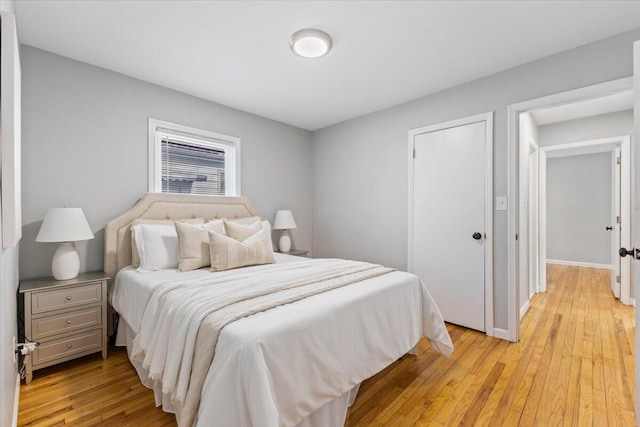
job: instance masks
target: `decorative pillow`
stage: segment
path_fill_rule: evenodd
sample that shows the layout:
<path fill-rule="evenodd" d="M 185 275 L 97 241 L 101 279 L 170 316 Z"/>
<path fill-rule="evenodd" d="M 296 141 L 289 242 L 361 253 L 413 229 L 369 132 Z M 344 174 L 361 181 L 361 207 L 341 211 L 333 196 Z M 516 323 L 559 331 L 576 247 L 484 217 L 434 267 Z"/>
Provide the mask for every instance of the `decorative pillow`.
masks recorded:
<path fill-rule="evenodd" d="M 274 263 L 275 262 L 270 237 L 261 229 L 256 233 L 243 241 L 239 241 L 230 237 L 215 233 L 210 231 L 209 235 L 211 251 L 211 271 L 222 271 L 245 266 Z"/>
<path fill-rule="evenodd" d="M 235 218 L 231 219 L 227 218 L 223 218 L 228 222 L 230 222 L 238 224 L 247 225 L 252 224 L 258 221 L 260 221 L 263 219 L 259 216 L 251 216 L 253 217 Z"/>
<path fill-rule="evenodd" d="M 224 227 L 223 220 L 216 220 L 203 224 L 190 224 L 178 221 L 174 222 L 178 238 L 178 252 L 179 260 L 178 269 L 181 271 L 191 271 L 211 264 L 210 254 L 209 231 L 219 234 L 224 234 Z"/>
<path fill-rule="evenodd" d="M 224 222 L 225 234 L 231 238 L 239 241 L 243 241 L 259 232 L 263 230 L 263 226 L 262 222 L 259 217 L 255 217 L 258 219 L 251 223 L 243 224 L 226 220 Z"/>
<path fill-rule="evenodd" d="M 133 221 L 132 225 L 150 224 L 157 225 L 165 225 L 174 226 L 175 221 L 168 219 L 161 220 L 151 219 L 138 218 Z M 132 257 L 132 263 L 133 267 L 138 268 L 140 265 L 140 261 L 138 252 L 137 247 L 134 228 L 132 226 L 131 231 Z M 205 224 L 205 218 L 191 218 L 189 219 L 183 219 L 177 220 L 182 222 L 194 224 Z"/>
<path fill-rule="evenodd" d="M 176 268 L 178 265 L 178 239 L 175 226 L 171 225 L 147 224 L 142 224 L 131 227 L 135 230 L 136 240 L 136 244 L 140 261 L 137 271 L 150 271 L 163 269 Z"/>

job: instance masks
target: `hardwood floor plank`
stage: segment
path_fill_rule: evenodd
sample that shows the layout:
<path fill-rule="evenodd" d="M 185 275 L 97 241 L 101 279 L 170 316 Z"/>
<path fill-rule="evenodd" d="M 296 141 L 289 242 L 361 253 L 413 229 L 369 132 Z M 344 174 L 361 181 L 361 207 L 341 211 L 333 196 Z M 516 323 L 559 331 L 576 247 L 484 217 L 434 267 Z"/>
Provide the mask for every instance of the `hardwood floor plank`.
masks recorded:
<path fill-rule="evenodd" d="M 579 267 L 548 265 L 548 292 L 535 295 L 521 326 L 521 342 L 512 343 L 489 337 L 482 333 L 447 324 L 456 349 L 449 360 L 433 351 L 425 339 L 418 344 L 418 356 L 406 356 L 364 382 L 344 425 L 349 427 L 476 426 L 630 426 L 635 425 L 634 406 L 635 398 L 634 375 L 635 327 L 634 308 L 623 305 L 612 297 L 608 271 Z M 109 359 L 104 361 L 98 356 L 89 356 L 35 372 L 33 383 L 21 387 L 19 426 L 132 426 L 175 427 L 175 417 L 155 407 L 153 392 L 141 385 L 124 349 L 110 348 Z"/>
<path fill-rule="evenodd" d="M 464 416 L 466 410 L 472 405 L 486 380 L 495 365 L 501 357 L 508 345 L 505 341 L 499 340 L 494 340 L 493 345 L 485 350 L 481 357 L 486 363 L 478 364 L 474 370 L 467 376 L 471 384 L 454 391 L 450 400 L 441 410 L 438 414 L 435 421 L 443 424 L 445 423 L 458 424 Z"/>
<path fill-rule="evenodd" d="M 493 390 L 487 399 L 476 419 L 476 425 L 492 425 L 497 414 L 500 419 L 502 414 L 500 403 L 501 402 L 513 373 L 517 368 L 517 364 L 515 361 L 519 360 L 522 354 L 522 347 L 521 343 L 511 343 L 498 361 L 506 366 L 505 367 L 493 388 Z"/>
<path fill-rule="evenodd" d="M 609 426 L 608 421 L 606 403 L 605 392 L 597 389 L 593 389 L 593 427 L 602 426 Z"/>
<path fill-rule="evenodd" d="M 505 364 L 497 362 L 491 372 L 484 382 L 480 392 L 471 406 L 466 412 L 460 424 L 463 425 L 473 425 L 475 422 L 481 410 L 492 391 L 498 379 L 504 370 Z"/>
<path fill-rule="evenodd" d="M 556 315 L 553 319 L 553 323 L 544 347 L 542 357 L 537 370 L 521 416 L 521 423 L 524 425 L 533 425 L 540 405 L 549 372 L 554 349 L 556 345 L 557 337 L 557 332 L 560 326 L 562 315 Z"/>
<path fill-rule="evenodd" d="M 529 335 L 530 331 L 523 332 L 521 342 L 525 345 L 526 349 L 522 357 L 518 362 L 516 369 L 512 375 L 492 418 L 493 422 L 501 422 L 505 425 L 517 425 L 519 421 L 536 374 L 544 350 L 546 339 L 550 332 L 553 322 L 553 318 L 545 316 L 538 316 L 540 317 L 527 319 L 532 325 L 536 325 L 536 334 L 532 336 Z"/>
<path fill-rule="evenodd" d="M 591 359 L 586 357 L 582 357 L 581 360 L 579 393 L 578 400 L 579 398 L 578 426 L 586 426 L 593 425 L 593 412 L 594 408 L 593 397 L 593 364 Z M 572 425 L 574 424 L 572 419 Z"/>

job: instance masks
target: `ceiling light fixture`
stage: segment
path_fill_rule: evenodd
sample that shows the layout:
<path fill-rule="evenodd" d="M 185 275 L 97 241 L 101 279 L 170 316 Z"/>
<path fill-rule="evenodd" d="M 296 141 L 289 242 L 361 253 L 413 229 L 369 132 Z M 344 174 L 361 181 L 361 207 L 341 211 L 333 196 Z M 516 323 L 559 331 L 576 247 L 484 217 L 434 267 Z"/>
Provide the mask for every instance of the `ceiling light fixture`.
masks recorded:
<path fill-rule="evenodd" d="M 332 39 L 326 32 L 316 29 L 304 29 L 297 31 L 291 36 L 289 41 L 291 50 L 297 55 L 306 58 L 318 58 L 324 56 L 331 50 L 332 44 Z"/>

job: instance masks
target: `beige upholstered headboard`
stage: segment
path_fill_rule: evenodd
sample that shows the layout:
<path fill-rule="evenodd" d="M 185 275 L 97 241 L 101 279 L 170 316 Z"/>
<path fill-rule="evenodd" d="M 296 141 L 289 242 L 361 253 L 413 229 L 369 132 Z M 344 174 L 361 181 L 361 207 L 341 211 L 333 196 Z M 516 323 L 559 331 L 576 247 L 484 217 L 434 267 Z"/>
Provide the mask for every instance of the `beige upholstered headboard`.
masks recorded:
<path fill-rule="evenodd" d="M 241 218 L 259 215 L 246 197 L 231 197 L 152 193 L 147 193 L 129 210 L 118 217 L 108 222 L 105 227 L 105 247 L 104 270 L 113 280 L 117 272 L 124 267 L 132 264 L 131 241 L 131 226 L 133 221 L 138 218 L 153 219 L 171 219 L 204 218 L 208 220 L 219 218 Z"/>

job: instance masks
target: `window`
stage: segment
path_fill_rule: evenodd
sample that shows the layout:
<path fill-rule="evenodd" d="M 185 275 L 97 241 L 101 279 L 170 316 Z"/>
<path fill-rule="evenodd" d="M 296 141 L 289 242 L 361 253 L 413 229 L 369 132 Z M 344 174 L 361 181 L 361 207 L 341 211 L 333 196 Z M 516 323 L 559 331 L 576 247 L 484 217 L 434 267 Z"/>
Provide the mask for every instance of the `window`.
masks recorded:
<path fill-rule="evenodd" d="M 240 138 L 233 137 L 153 119 L 149 119 L 149 191 L 154 192 L 230 196 L 240 195 L 240 171 L 239 162 Z"/>

